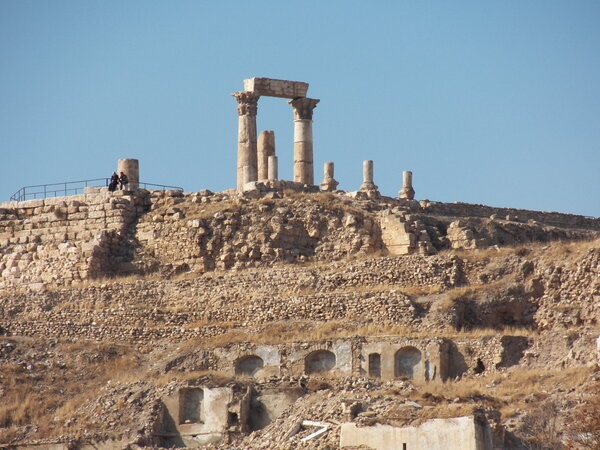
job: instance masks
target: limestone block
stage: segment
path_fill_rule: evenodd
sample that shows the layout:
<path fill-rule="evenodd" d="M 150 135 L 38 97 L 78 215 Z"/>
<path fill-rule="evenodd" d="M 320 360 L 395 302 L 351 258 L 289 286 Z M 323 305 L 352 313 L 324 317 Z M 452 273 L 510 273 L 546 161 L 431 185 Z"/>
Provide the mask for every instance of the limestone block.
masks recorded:
<path fill-rule="evenodd" d="M 44 206 L 44 199 L 35 199 L 33 200 L 29 200 L 21 202 L 19 202 L 19 207 L 24 208 L 36 208 Z"/>
<path fill-rule="evenodd" d="M 292 81 L 266 78 L 252 78 L 244 80 L 244 91 L 250 91 L 262 96 L 267 96 L 293 99 L 299 97 L 306 97 L 309 84 L 305 82 Z"/>
<path fill-rule="evenodd" d="M 381 217 L 380 225 L 381 227 L 382 239 L 388 251 L 392 255 L 404 255 L 413 253 L 416 249 L 417 237 L 410 229 L 407 223 L 403 221 L 400 217 L 391 214 L 385 213 Z"/>
<path fill-rule="evenodd" d="M 106 213 L 103 211 L 90 211 L 88 217 L 91 219 L 97 219 L 104 218 L 106 217 Z"/>
<path fill-rule="evenodd" d="M 434 450 L 489 450 L 493 449 L 490 427 L 486 424 L 476 420 L 473 416 L 446 419 L 433 419 L 415 427 L 395 427 L 387 425 L 379 425 L 368 427 L 357 427 L 355 423 L 345 423 L 341 425 L 340 448 L 351 447 L 356 447 L 364 445 L 377 450 L 413 449 L 411 448 Z"/>

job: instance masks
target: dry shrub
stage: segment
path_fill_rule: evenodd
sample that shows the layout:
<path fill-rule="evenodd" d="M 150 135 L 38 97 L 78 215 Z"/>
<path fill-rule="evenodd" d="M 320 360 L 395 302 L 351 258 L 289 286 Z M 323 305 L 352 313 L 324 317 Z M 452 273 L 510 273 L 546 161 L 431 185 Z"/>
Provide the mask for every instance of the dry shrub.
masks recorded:
<path fill-rule="evenodd" d="M 567 448 L 570 450 L 580 449 L 591 450 L 600 450 L 600 398 L 597 393 L 600 392 L 600 382 L 596 381 L 587 388 L 586 397 L 582 403 L 571 414 L 568 428 L 569 432 L 567 436 Z"/>
<path fill-rule="evenodd" d="M 448 381 L 441 383 L 423 382 L 413 381 L 414 385 L 420 388 L 422 398 L 427 399 L 432 398 L 438 400 L 451 400 L 458 399 L 462 400 L 475 398 L 481 396 L 482 392 L 486 392 L 486 379 L 483 377 L 467 378 L 456 381 Z"/>
<path fill-rule="evenodd" d="M 523 417 L 520 431 L 527 443 L 529 449 L 534 450 L 544 450 L 549 449 L 556 450 L 564 448 L 559 435 L 559 428 L 558 424 L 559 418 L 560 408 L 555 402 L 549 401 L 545 401 L 537 404 L 535 408 Z"/>
<path fill-rule="evenodd" d="M 0 427 L 0 442 L 6 444 L 10 443 L 17 440 L 20 435 L 19 427 L 15 426 L 10 426 L 8 427 Z"/>

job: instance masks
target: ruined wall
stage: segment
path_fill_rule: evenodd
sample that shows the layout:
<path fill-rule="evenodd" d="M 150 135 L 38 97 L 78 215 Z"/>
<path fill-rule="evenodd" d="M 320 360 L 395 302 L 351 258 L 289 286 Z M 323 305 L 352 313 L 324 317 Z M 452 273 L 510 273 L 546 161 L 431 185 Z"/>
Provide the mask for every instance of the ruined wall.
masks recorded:
<path fill-rule="evenodd" d="M 488 336 L 449 339 L 441 337 L 409 338 L 400 336 L 390 337 L 346 338 L 323 340 L 311 340 L 278 344 L 264 345 L 249 342 L 235 343 L 207 350 L 199 350 L 184 357 L 176 357 L 167 364 L 168 371 L 188 371 L 213 370 L 247 382 L 269 382 L 280 379 L 297 380 L 300 386 L 312 377 L 329 379 L 350 377 L 383 381 L 402 380 L 413 380 L 419 382 L 439 383 L 475 374 L 495 372 L 518 364 L 533 341 L 521 336 Z M 375 373 L 372 369 L 372 354 L 380 354 L 380 371 Z"/>
<path fill-rule="evenodd" d="M 563 213 L 535 211 L 511 208 L 501 208 L 483 205 L 471 204 L 459 202 L 452 203 L 432 202 L 425 200 L 420 202 L 423 210 L 429 214 L 436 215 L 458 217 L 473 217 L 488 218 L 493 215 L 500 219 L 505 219 L 518 221 L 522 222 L 533 221 L 552 226 L 567 228 L 596 230 L 600 230 L 600 218 L 595 218 Z"/>
<path fill-rule="evenodd" d="M 421 286 L 425 288 L 441 288 L 451 286 L 464 277 L 459 258 L 408 256 L 382 258 L 326 264 L 319 267 L 284 266 L 239 272 L 209 273 L 187 280 L 142 280 L 118 283 L 104 283 L 87 287 L 16 293 L 0 292 L 0 316 L 10 323 L 11 333 L 23 335 L 34 335 L 48 332 L 63 336 L 84 336 L 99 340 L 120 338 L 128 341 L 140 338 L 213 336 L 222 333 L 222 324 L 232 327 L 245 327 L 249 330 L 282 320 L 292 319 L 311 322 L 345 320 L 375 320 L 379 323 L 411 326 L 419 323 L 418 308 L 399 288 L 409 286 Z M 380 293 L 379 285 L 387 287 Z"/>
<path fill-rule="evenodd" d="M 131 250 L 127 240 L 129 227 L 145 209 L 145 197 L 123 195 L 119 192 L 111 194 L 101 191 L 89 194 L 0 204 L 0 288 L 18 288 L 28 286 L 34 289 L 40 288 L 40 284 L 55 286 L 66 285 L 108 275 L 119 269 L 120 264 L 130 259 Z"/>
<path fill-rule="evenodd" d="M 304 194 L 288 190 L 259 192 L 260 198 L 205 191 L 185 195 L 180 192 L 138 191 L 133 196 L 90 189 L 87 195 L 54 198 L 0 204 L 0 288 L 19 288 L 42 289 L 49 286 L 66 286 L 96 278 L 133 274 L 159 274 L 164 277 L 190 271 L 200 273 L 216 270 L 243 269 L 309 261 L 342 261 L 352 257 L 378 254 L 433 254 L 445 248 L 476 248 L 561 239 L 582 239 L 597 236 L 600 220 L 563 214 L 517 211 L 519 217 L 489 219 L 489 214 L 516 212 L 477 205 L 426 203 L 421 207 L 417 202 L 385 198 L 374 200 L 354 200 L 346 196 L 329 193 Z M 456 221 L 451 214 L 463 214 L 465 218 Z"/>
<path fill-rule="evenodd" d="M 493 446 L 489 426 L 472 416 L 447 419 L 432 419 L 418 426 L 404 427 L 394 427 L 387 425 L 379 425 L 368 427 L 359 427 L 354 423 L 343 423 L 341 429 L 340 448 L 366 446 L 373 449 L 384 450 L 492 450 Z"/>
<path fill-rule="evenodd" d="M 308 260 L 338 260 L 353 255 L 365 255 L 383 249 L 377 222 L 368 212 L 346 207 L 332 196 L 312 195 L 282 197 L 277 192 L 258 200 L 203 191 L 184 198 L 165 197 L 153 199 L 152 211 L 137 224 L 136 235 L 140 245 L 139 262 L 140 268 L 149 261 L 154 261 L 154 267 L 147 267 L 148 271 L 161 267 L 173 266 L 173 270 L 191 270 L 200 272 L 266 266 L 281 262 L 300 262 Z"/>

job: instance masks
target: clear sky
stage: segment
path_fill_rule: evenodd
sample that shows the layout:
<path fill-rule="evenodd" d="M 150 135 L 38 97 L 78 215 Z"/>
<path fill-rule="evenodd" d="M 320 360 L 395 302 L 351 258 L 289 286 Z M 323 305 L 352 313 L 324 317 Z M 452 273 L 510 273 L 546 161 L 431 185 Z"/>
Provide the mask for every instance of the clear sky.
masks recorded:
<path fill-rule="evenodd" d="M 323 162 L 333 161 L 340 190 L 355 191 L 362 183 L 362 160 L 374 160 L 374 180 L 383 195 L 398 196 L 403 170 L 411 170 L 417 198 L 600 216 L 600 3 L 596 0 L 419 1 L 285 0 L 168 0 L 0 0 L 0 201 L 5 201 L 22 186 L 107 177 L 115 170 L 119 158 L 139 158 L 141 182 L 182 186 L 188 193 L 205 188 L 218 192 L 236 186 L 237 120 L 234 92 L 243 89 L 244 78 L 267 77 L 309 82 L 308 97 L 321 99 L 313 115 L 316 184 L 323 179 Z M 280 179 L 292 179 L 293 113 L 286 100 L 262 97 L 258 106 L 258 130 L 275 130 Z"/>

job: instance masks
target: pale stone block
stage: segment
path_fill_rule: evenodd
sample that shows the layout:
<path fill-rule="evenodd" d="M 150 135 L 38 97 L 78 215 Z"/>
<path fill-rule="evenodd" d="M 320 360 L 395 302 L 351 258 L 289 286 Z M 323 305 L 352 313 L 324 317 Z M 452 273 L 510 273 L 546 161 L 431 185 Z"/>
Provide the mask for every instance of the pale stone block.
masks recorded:
<path fill-rule="evenodd" d="M 103 211 L 90 211 L 88 217 L 91 219 L 96 219 L 105 218 L 106 216 L 105 212 Z"/>
<path fill-rule="evenodd" d="M 295 120 L 294 123 L 294 142 L 313 142 L 312 123 L 312 121 L 308 120 Z"/>
<path fill-rule="evenodd" d="M 411 448 L 434 450 L 491 450 L 493 446 L 489 425 L 476 421 L 473 416 L 446 419 L 433 419 L 415 427 L 396 427 L 378 424 L 370 427 L 357 427 L 355 423 L 345 423 L 341 425 L 340 442 L 340 448 L 353 447 L 364 445 L 374 449 L 384 450 L 400 450 L 404 448 L 413 449 Z"/>
<path fill-rule="evenodd" d="M 65 202 L 64 197 L 49 197 L 42 200 L 44 206 L 66 206 Z"/>
<path fill-rule="evenodd" d="M 305 82 L 292 81 L 266 78 L 252 78 L 244 80 L 244 91 L 250 91 L 262 96 L 267 96 L 293 99 L 299 97 L 306 97 L 307 92 L 309 85 Z"/>
<path fill-rule="evenodd" d="M 22 208 L 35 208 L 44 206 L 44 199 L 35 199 L 33 200 L 28 200 L 21 202 L 19 202 L 19 207 Z"/>

